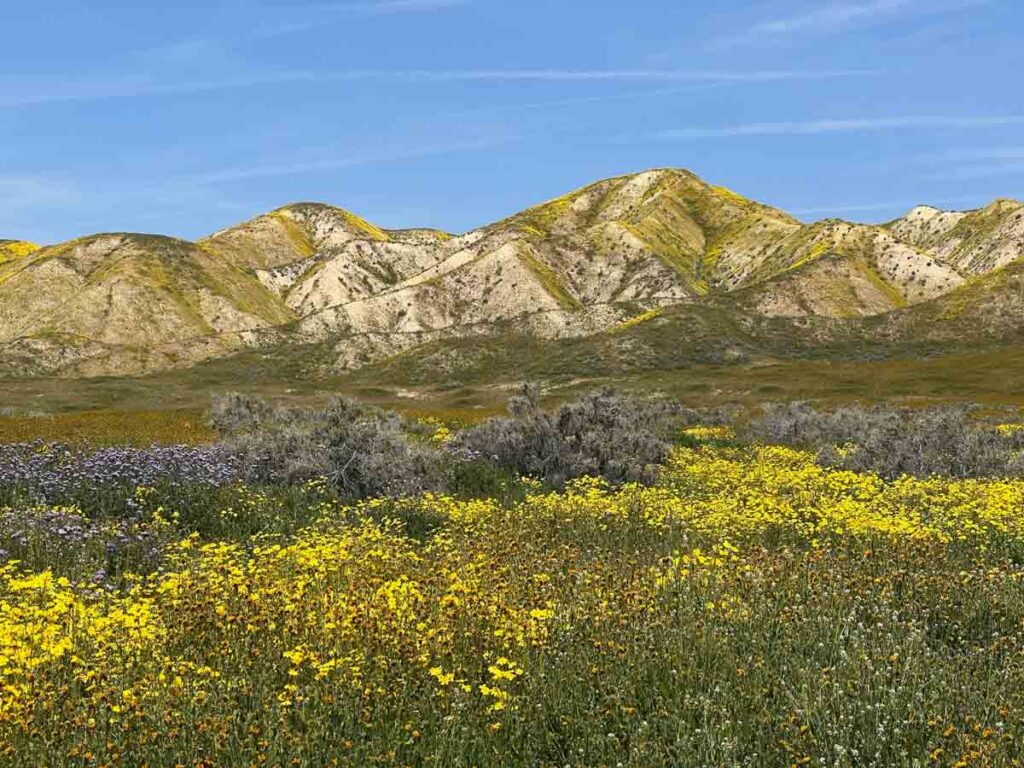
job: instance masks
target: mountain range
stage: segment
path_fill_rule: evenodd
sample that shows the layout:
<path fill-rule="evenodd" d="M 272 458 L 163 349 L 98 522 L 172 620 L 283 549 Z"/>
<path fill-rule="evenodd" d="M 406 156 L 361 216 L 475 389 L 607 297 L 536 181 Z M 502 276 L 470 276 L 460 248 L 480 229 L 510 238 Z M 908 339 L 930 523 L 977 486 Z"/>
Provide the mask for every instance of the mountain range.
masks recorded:
<path fill-rule="evenodd" d="M 138 376 L 238 356 L 304 355 L 307 375 L 408 366 L 424 377 L 457 376 L 469 366 L 517 369 L 538 360 L 559 373 L 558 356 L 595 358 L 602 374 L 639 366 L 672 366 L 786 355 L 872 357 L 910 350 L 927 355 L 954 347 L 1016 343 L 1024 336 L 1024 204 L 1003 198 L 979 210 L 960 212 L 921 206 L 890 223 L 876 226 L 829 219 L 809 224 L 682 170 L 660 169 L 604 180 L 461 236 L 430 229 L 384 230 L 343 209 L 318 203 L 295 203 L 192 242 L 163 236 L 122 233 L 94 235 L 43 247 L 16 240 L 0 240 L 0 376 Z"/>

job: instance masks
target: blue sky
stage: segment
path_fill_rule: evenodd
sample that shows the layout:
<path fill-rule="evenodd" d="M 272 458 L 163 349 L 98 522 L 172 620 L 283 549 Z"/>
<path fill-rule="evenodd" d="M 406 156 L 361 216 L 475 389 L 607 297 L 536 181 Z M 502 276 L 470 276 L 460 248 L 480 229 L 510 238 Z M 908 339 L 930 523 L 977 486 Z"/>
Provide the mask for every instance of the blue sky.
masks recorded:
<path fill-rule="evenodd" d="M 1024 9 L 1020 0 L 824 0 L 561 2 L 533 0 L 211 0 L 168 3 L 53 0 L 46 3 L 3 3 L 0 18 L 0 236 L 52 242 L 99 230 L 156 232 L 194 238 L 294 200 L 316 200 L 344 206 L 386 227 L 431 226 L 457 232 L 479 226 L 599 178 L 658 166 L 687 167 L 712 181 L 812 220 L 832 215 L 871 222 L 892 218 L 919 201 L 957 208 L 978 207 L 997 197 L 1024 197 L 1024 93 L 1019 80 Z"/>

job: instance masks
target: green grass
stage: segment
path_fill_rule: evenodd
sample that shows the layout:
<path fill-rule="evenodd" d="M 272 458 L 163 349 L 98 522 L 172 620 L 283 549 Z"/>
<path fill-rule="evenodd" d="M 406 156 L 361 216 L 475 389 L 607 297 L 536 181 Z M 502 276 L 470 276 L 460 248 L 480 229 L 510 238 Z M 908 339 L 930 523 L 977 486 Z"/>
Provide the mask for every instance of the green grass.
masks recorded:
<path fill-rule="evenodd" d="M 453 347 L 464 363 L 456 375 L 444 380 L 424 359 L 403 360 L 393 368 L 385 365 L 330 378 L 315 378 L 304 365 L 321 350 L 299 348 L 277 357 L 249 353 L 153 377 L 85 379 L 70 387 L 67 380 L 51 378 L 0 380 L 0 393 L 7 408 L 26 413 L 42 411 L 65 416 L 89 412 L 93 414 L 66 420 L 16 418 L 0 420 L 0 439 L 99 437 L 95 430 L 105 431 L 102 441 L 116 442 L 116 434 L 131 442 L 149 442 L 152 416 L 143 416 L 133 425 L 138 413 L 165 412 L 168 425 L 199 417 L 215 394 L 236 390 L 251 392 L 280 402 L 322 403 L 335 393 L 416 415 L 436 415 L 447 421 L 470 422 L 503 412 L 514 382 L 533 380 L 544 383 L 547 403 L 557 403 L 584 391 L 607 385 L 640 393 L 663 393 L 698 407 L 734 403 L 750 408 L 769 401 L 808 400 L 824 405 L 857 402 L 900 402 L 911 406 L 968 401 L 994 405 L 1024 405 L 1024 345 L 908 360 L 765 359 L 731 364 L 693 363 L 672 359 L 668 352 L 647 358 L 648 368 L 608 367 L 629 352 L 610 341 L 605 348 L 542 346 L 533 337 L 511 337 L 499 344 L 483 345 L 464 340 Z M 106 427 L 99 428 L 102 419 L 95 412 L 114 414 Z M 617 342 L 637 329 L 631 328 L 613 336 Z M 657 317 L 642 324 L 645 328 L 661 321 Z"/>

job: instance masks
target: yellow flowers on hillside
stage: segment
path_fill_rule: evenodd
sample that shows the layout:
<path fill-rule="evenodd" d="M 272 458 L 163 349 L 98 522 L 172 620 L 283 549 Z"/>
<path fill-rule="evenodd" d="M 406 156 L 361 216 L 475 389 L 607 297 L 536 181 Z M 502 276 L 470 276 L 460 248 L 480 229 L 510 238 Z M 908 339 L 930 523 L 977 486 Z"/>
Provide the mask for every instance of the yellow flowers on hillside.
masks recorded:
<path fill-rule="evenodd" d="M 626 319 L 611 328 L 609 332 L 613 334 L 622 332 L 643 324 L 660 316 L 663 312 L 663 308 L 657 307 L 643 312 L 635 316 Z"/>
<path fill-rule="evenodd" d="M 1024 481 L 883 480 L 871 475 L 822 469 L 808 453 L 780 447 L 677 449 L 657 485 L 614 488 L 597 479 L 577 480 L 558 493 L 532 488 L 521 501 L 469 500 L 434 494 L 394 501 L 374 500 L 346 508 L 320 501 L 319 520 L 295 536 L 262 534 L 231 542 L 187 537 L 174 544 L 161 571 L 128 579 L 125 590 L 103 589 L 8 564 L 0 568 L 0 757 L 3 764 L 244 765 L 414 764 L 537 765 L 778 765 L 1018 765 L 1024 731 L 1024 590 Z M 428 513 L 440 523 L 414 536 L 407 522 Z M 254 492 L 232 514 L 272 501 Z M 725 440 L 721 430 L 702 430 L 695 438 Z"/>

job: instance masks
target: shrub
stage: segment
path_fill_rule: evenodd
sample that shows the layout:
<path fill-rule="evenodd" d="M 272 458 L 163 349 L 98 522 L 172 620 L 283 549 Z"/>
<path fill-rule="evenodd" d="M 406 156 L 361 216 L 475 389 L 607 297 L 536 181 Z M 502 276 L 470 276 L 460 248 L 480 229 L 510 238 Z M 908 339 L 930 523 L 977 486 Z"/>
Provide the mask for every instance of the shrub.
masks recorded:
<path fill-rule="evenodd" d="M 223 424 L 239 425 L 227 440 L 228 447 L 239 457 L 244 475 L 249 482 L 295 484 L 323 476 L 341 497 L 348 499 L 401 496 L 441 487 L 443 475 L 439 452 L 405 437 L 400 416 L 342 398 L 335 399 L 324 409 L 307 411 L 272 409 L 258 402 L 245 402 L 233 397 L 228 403 L 214 409 Z"/>
<path fill-rule="evenodd" d="M 668 457 L 673 429 L 684 420 L 683 409 L 672 403 L 643 401 L 608 390 L 590 393 L 562 406 L 552 414 L 540 408 L 538 387 L 527 385 L 509 403 L 510 418 L 493 418 L 459 435 L 455 444 L 470 455 L 489 458 L 501 468 L 560 486 L 570 479 L 587 475 L 602 477 L 614 483 L 634 481 L 649 482 L 655 480 L 658 466 Z"/>
<path fill-rule="evenodd" d="M 454 435 L 432 423 L 406 422 L 397 414 L 339 398 L 322 410 L 273 409 L 257 397 L 232 394 L 216 400 L 209 419 L 238 459 L 246 481 L 262 484 L 296 484 L 322 476 L 342 498 L 395 497 L 443 487 L 461 497 L 493 497 L 510 501 L 523 495 L 519 477 L 532 477 L 559 488 L 568 480 L 583 476 L 599 476 L 613 483 L 652 482 L 684 425 L 725 423 L 726 411 L 695 411 L 665 400 L 642 400 L 607 390 L 590 393 L 547 413 L 540 405 L 538 387 L 527 385 L 509 401 L 510 418 L 495 418 Z"/>
<path fill-rule="evenodd" d="M 971 417 L 971 408 L 963 406 L 949 406 L 918 410 L 883 407 L 845 407 L 832 412 L 817 411 L 805 403 L 768 406 L 761 417 L 750 424 L 747 437 L 763 442 L 784 444 L 817 450 L 820 464 L 859 471 L 872 471 L 890 479 L 903 475 L 927 476 L 936 475 L 960 478 L 1019 474 L 1024 466 L 1018 453 L 1020 440 L 976 423 Z"/>
<path fill-rule="evenodd" d="M 262 399 L 253 395 L 232 392 L 221 396 L 214 398 L 210 411 L 208 423 L 220 437 L 227 437 L 258 430 L 273 418 L 274 410 Z"/>

